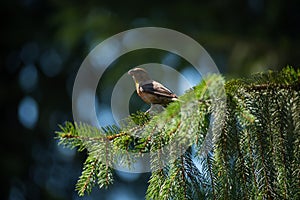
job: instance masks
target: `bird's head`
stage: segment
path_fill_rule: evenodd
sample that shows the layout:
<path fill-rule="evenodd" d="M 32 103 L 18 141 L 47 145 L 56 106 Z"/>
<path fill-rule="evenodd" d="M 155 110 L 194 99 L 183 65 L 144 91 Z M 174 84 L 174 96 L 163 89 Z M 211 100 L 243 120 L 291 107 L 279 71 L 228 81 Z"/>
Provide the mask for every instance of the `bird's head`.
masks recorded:
<path fill-rule="evenodd" d="M 130 70 L 129 69 L 128 74 L 132 76 L 135 81 L 135 82 L 139 83 L 145 81 L 151 80 L 151 79 L 148 74 L 146 70 L 141 68 L 134 68 Z"/>

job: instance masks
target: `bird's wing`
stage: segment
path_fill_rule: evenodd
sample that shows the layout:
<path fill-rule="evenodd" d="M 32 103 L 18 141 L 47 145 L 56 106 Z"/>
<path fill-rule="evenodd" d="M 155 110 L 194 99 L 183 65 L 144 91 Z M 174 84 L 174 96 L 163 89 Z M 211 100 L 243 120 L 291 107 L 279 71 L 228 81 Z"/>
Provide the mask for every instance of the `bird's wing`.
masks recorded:
<path fill-rule="evenodd" d="M 161 84 L 155 81 L 151 81 L 150 83 L 141 84 L 139 89 L 140 89 L 141 92 L 144 92 L 157 95 L 169 98 L 177 98 L 177 96 L 170 90 Z"/>

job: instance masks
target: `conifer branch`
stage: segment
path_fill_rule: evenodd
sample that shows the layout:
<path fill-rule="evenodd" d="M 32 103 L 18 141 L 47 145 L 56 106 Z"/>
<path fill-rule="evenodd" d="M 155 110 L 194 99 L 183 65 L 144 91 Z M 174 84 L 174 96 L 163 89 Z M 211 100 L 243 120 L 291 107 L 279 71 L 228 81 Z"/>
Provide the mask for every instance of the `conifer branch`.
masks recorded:
<path fill-rule="evenodd" d="M 254 75 L 248 78 L 228 81 L 224 84 L 224 77 L 213 75 L 208 77 L 195 87 L 186 92 L 177 102 L 172 103 L 161 113 L 151 118 L 143 113 L 138 113 L 129 117 L 129 124 L 122 128 L 111 126 L 99 129 L 85 124 L 66 123 L 57 134 L 60 144 L 70 148 L 76 148 L 80 151 L 87 150 L 88 156 L 84 164 L 82 174 L 77 182 L 76 189 L 81 196 L 91 191 L 94 186 L 107 187 L 113 182 L 113 163 L 120 162 L 129 167 L 135 162 L 135 158 L 145 153 L 150 153 L 150 164 L 153 171 L 149 181 L 146 199 L 248 199 L 300 199 L 300 71 L 288 67 L 279 72 L 269 72 Z M 183 146 L 189 147 L 184 151 Z M 166 156 L 173 158 L 168 160 Z"/>

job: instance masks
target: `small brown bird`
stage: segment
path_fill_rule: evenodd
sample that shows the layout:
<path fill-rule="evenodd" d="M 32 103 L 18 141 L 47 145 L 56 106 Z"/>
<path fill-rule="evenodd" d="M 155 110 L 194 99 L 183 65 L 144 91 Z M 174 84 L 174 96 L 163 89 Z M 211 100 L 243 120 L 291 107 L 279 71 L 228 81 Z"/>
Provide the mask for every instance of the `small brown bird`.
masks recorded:
<path fill-rule="evenodd" d="M 151 79 L 148 74 L 147 71 L 141 68 L 135 68 L 128 71 L 128 74 L 132 76 L 135 82 L 137 94 L 147 103 L 152 105 L 155 104 L 159 104 L 165 107 L 168 103 L 175 101 L 178 97 L 170 90 L 164 86 L 160 83 Z"/>

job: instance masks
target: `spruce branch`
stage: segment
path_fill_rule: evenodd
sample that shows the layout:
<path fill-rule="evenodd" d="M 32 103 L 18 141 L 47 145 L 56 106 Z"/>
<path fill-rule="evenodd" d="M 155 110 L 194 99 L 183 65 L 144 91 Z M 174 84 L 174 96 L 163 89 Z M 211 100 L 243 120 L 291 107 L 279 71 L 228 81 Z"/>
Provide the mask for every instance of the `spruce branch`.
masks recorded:
<path fill-rule="evenodd" d="M 88 155 L 83 167 L 82 173 L 76 186 L 79 196 L 90 192 L 94 186 L 106 187 L 113 183 L 113 163 L 121 163 L 125 166 L 132 167 L 137 158 L 145 153 L 150 154 L 150 164 L 152 171 L 145 199 L 300 199 L 300 70 L 296 70 L 291 67 L 287 67 L 280 72 L 269 72 L 257 74 L 248 78 L 232 80 L 225 82 L 223 77 L 215 75 L 207 77 L 198 85 L 188 91 L 175 102 L 171 103 L 163 112 L 152 117 L 143 113 L 137 113 L 124 120 L 125 125 L 120 128 L 115 126 L 110 126 L 99 129 L 85 124 L 67 122 L 57 134 L 59 143 L 69 148 L 76 148 L 80 151 L 87 150 Z"/>

